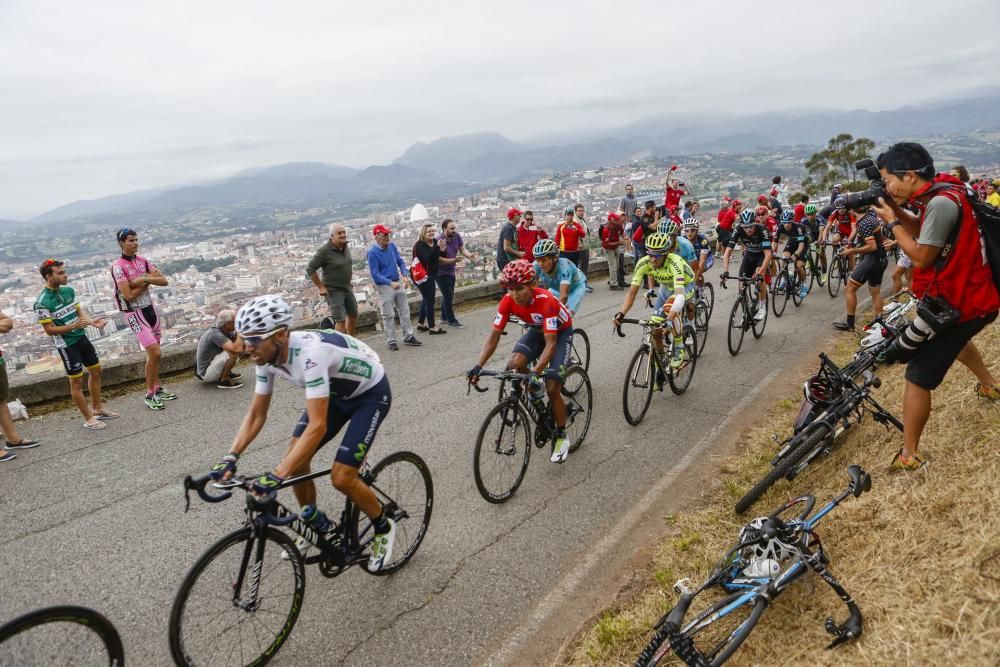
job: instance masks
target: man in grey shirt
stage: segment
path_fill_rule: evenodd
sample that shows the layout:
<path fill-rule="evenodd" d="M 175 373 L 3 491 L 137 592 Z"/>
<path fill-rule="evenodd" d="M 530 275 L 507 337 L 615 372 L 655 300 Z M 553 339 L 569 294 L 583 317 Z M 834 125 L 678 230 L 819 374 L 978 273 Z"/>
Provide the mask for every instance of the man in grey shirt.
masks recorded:
<path fill-rule="evenodd" d="M 330 310 L 330 316 L 337 330 L 352 336 L 356 335 L 356 326 L 358 315 L 358 306 L 354 295 L 351 281 L 353 269 L 351 256 L 348 246 L 346 227 L 337 223 L 330 225 L 330 239 L 316 253 L 307 266 L 307 274 L 320 293 L 326 300 Z"/>
<path fill-rule="evenodd" d="M 223 309 L 216 315 L 216 324 L 205 332 L 200 338 L 197 350 L 195 375 L 204 383 L 215 383 L 218 388 L 233 389 L 244 386 L 238 379 L 242 376 L 232 370 L 242 349 L 235 341 L 235 310 Z"/>

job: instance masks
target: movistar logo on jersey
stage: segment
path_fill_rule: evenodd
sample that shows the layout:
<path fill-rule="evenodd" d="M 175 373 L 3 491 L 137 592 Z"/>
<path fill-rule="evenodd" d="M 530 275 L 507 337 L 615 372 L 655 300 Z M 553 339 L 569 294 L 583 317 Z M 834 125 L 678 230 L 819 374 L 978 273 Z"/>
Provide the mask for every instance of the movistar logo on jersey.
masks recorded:
<path fill-rule="evenodd" d="M 306 387 L 314 387 L 322 385 L 324 381 L 322 377 L 311 380 L 306 383 Z"/>
<path fill-rule="evenodd" d="M 363 360 L 352 358 L 345 358 L 342 363 L 339 372 L 342 373 L 360 376 L 369 379 L 373 376 L 373 370 L 371 365 Z"/>

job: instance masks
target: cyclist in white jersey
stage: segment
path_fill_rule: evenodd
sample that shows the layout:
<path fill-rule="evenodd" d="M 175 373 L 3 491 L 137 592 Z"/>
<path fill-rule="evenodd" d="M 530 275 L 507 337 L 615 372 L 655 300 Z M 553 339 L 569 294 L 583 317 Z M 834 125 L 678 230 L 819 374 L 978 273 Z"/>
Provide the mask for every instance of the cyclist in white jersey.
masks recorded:
<path fill-rule="evenodd" d="M 306 408 L 295 427 L 285 457 L 276 469 L 254 480 L 252 491 L 259 496 L 271 495 L 286 478 L 308 473 L 312 457 L 346 425 L 346 431 L 336 455 L 331 474 L 333 486 L 347 496 L 373 520 L 375 532 L 369 563 L 369 571 L 377 571 L 390 560 L 396 531 L 395 521 L 383 515 L 383 507 L 368 485 L 359 477 L 358 472 L 391 405 L 391 392 L 384 368 L 377 354 L 365 343 L 345 334 L 329 330 L 289 331 L 293 314 L 280 296 L 267 295 L 251 300 L 237 312 L 236 329 L 256 366 L 256 384 L 254 397 L 229 452 L 212 470 L 213 477 L 226 480 L 235 473 L 238 460 L 265 424 L 276 376 L 306 390 Z M 301 518 L 322 534 L 332 525 L 325 514 L 316 508 L 316 487 L 312 480 L 296 484 L 292 488 L 301 507 Z M 303 552 L 309 547 L 307 542 L 300 540 L 295 545 Z"/>

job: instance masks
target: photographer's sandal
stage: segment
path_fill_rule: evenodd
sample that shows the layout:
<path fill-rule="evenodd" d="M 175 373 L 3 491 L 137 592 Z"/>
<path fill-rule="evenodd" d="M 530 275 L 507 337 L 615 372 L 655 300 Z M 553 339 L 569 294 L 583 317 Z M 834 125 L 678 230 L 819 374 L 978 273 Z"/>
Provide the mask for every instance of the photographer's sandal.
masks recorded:
<path fill-rule="evenodd" d="M 908 459 L 904 459 L 902 455 L 902 449 L 900 449 L 890 465 L 890 469 L 895 469 L 907 471 L 915 471 L 924 467 L 927 462 L 918 452 Z"/>
<path fill-rule="evenodd" d="M 981 383 L 976 383 L 975 387 L 975 391 L 978 397 L 994 401 L 1000 401 L 1000 389 L 996 385 L 992 385 L 987 388 Z"/>

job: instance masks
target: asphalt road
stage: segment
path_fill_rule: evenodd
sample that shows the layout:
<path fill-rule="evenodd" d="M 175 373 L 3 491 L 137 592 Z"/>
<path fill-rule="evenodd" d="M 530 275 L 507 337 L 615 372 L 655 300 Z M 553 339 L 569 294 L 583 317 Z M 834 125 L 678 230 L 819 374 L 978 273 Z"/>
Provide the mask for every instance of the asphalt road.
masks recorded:
<path fill-rule="evenodd" d="M 842 302 L 816 290 L 798 310 L 790 303 L 783 319 L 770 318 L 761 341 L 748 336 L 738 357 L 730 357 L 725 344 L 725 323 L 736 289 L 718 290 L 708 345 L 686 395 L 657 394 L 643 424 L 630 428 L 622 416 L 621 395 L 625 366 L 639 341 L 637 327 L 624 340 L 612 335 L 609 321 L 623 297 L 600 284 L 585 300 L 579 320 L 592 342 L 593 421 L 584 445 L 562 465 L 552 465 L 538 449 L 517 495 L 503 506 L 489 505 L 478 496 L 472 476 L 472 449 L 482 419 L 495 402 L 495 393 L 467 396 L 463 371 L 473 365 L 494 312 L 491 306 L 460 314 L 467 328 L 436 337 L 423 336 L 424 347 L 388 352 L 379 333 L 367 337 L 388 365 L 395 403 L 372 451 L 375 460 L 402 448 L 419 452 L 432 470 L 435 494 L 434 516 L 422 548 L 404 569 L 390 577 L 373 577 L 356 568 L 330 581 L 307 569 L 305 601 L 297 625 L 273 665 L 463 665 L 487 661 L 512 633 L 518 632 L 537 604 L 656 482 L 670 473 L 694 443 L 725 417 L 778 363 L 830 332 L 829 322 L 842 312 Z M 98 609 L 118 625 L 130 664 L 168 665 L 167 622 L 173 597 L 187 569 L 210 544 L 242 521 L 239 500 L 210 506 L 195 500 L 185 515 L 180 481 L 186 474 L 204 472 L 227 451 L 253 390 L 221 391 L 190 380 L 169 385 L 181 397 L 158 414 L 145 408 L 138 393 L 113 400 L 109 406 L 124 415 L 102 432 L 86 431 L 76 411 L 63 411 L 18 424 L 23 433 L 44 442 L 0 467 L 0 549 L 4 555 L 0 582 L 0 620 L 45 605 L 80 604 Z M 304 401 L 302 391 L 286 385 L 276 391 L 268 423 L 239 466 L 246 473 L 274 469 Z M 571 634 L 590 609 L 561 609 L 557 627 Z M 320 483 L 320 506 L 338 514 L 340 504 L 334 489 Z M 513 326 L 493 361 L 499 366 L 517 337 Z M 332 449 L 323 449 L 316 465 L 327 465 Z M 634 547 L 626 540 L 615 547 L 626 552 Z"/>

